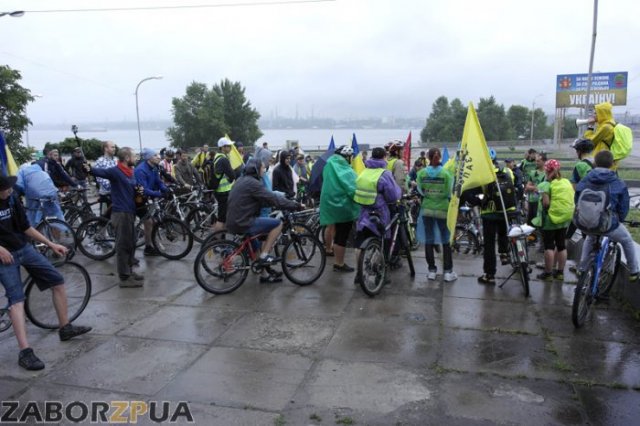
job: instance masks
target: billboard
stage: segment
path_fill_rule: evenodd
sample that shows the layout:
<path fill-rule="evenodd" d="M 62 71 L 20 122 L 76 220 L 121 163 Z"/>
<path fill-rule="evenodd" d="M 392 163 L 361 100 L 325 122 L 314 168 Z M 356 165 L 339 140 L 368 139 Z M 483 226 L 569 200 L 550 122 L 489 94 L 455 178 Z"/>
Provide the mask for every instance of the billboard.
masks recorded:
<path fill-rule="evenodd" d="M 609 102 L 614 105 L 626 105 L 627 99 L 627 90 L 628 72 L 613 72 L 609 73 L 592 73 L 591 88 L 589 104 L 593 105 L 604 102 Z M 565 74 L 557 76 L 556 91 L 556 108 L 583 107 L 586 103 L 586 92 L 588 80 L 588 74 Z"/>

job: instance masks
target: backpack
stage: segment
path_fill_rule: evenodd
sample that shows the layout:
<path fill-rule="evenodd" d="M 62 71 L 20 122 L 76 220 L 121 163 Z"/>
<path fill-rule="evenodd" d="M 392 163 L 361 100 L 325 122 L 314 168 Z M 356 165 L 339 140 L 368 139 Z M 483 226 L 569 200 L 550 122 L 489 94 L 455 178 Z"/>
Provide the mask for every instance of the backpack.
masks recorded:
<path fill-rule="evenodd" d="M 505 209 L 508 210 L 515 208 L 517 204 L 516 197 L 516 192 L 514 184 L 510 174 L 506 173 L 503 168 L 496 171 L 497 181 L 492 183 L 487 186 L 487 195 L 483 200 L 483 209 L 499 212 L 503 211 L 500 195 L 501 193 Z"/>
<path fill-rule="evenodd" d="M 554 179 L 550 184 L 549 197 L 550 195 L 550 205 L 548 211 L 549 220 L 554 224 L 562 224 L 570 221 L 573 217 L 575 207 L 574 198 L 575 193 L 572 184 L 566 179 Z"/>
<path fill-rule="evenodd" d="M 216 190 L 219 186 L 220 181 L 222 176 L 217 176 L 214 172 L 215 164 L 214 160 L 208 159 L 203 163 L 202 168 L 203 180 L 205 187 L 209 190 Z"/>
<path fill-rule="evenodd" d="M 586 188 L 581 192 L 575 205 L 575 209 L 573 217 L 573 223 L 579 229 L 589 234 L 603 234 L 609 231 L 615 214 L 611 209 L 610 198 L 610 187 L 607 185 L 603 185 L 593 188 Z"/>
<path fill-rule="evenodd" d="M 623 160 L 631 153 L 633 146 L 633 134 L 631 128 L 617 122 L 613 128 L 614 132 L 614 136 L 611 145 L 608 147 L 613 155 L 615 161 Z"/>

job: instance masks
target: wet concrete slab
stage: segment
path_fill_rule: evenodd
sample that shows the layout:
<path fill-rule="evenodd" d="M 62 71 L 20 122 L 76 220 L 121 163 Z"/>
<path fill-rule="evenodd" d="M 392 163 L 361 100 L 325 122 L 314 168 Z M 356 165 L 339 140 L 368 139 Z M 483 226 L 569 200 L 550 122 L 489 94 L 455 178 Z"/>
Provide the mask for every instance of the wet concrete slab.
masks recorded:
<path fill-rule="evenodd" d="M 322 288 L 314 285 L 303 287 L 282 285 L 275 288 L 260 301 L 256 307 L 256 311 L 266 312 L 291 316 L 301 315 L 308 316 L 338 316 L 342 314 L 345 308 L 350 301 L 353 293 L 346 289 Z"/>
<path fill-rule="evenodd" d="M 587 419 L 590 424 L 618 426 L 623 426 L 637 424 L 640 417 L 640 392 L 631 390 L 615 389 L 598 386 L 576 386 L 576 390 L 579 399 L 585 408 Z"/>
<path fill-rule="evenodd" d="M 199 307 L 207 307 L 214 309 L 241 311 L 255 311 L 257 304 L 275 289 L 267 286 L 262 286 L 247 279 L 247 282 L 233 293 L 224 295 L 215 295 L 204 290 L 196 283 L 190 288 L 168 303 L 175 305 L 181 305 Z"/>
<path fill-rule="evenodd" d="M 159 391 L 184 368 L 189 365 L 201 354 L 206 350 L 204 346 L 184 343 L 145 339 L 138 339 L 123 337 L 113 337 L 99 346 L 85 353 L 77 359 L 51 372 L 50 382 L 61 384 L 86 387 L 117 392 L 127 392 L 145 395 L 154 395 Z"/>
<path fill-rule="evenodd" d="M 234 348 L 214 347 L 208 351 L 191 366 L 176 377 L 157 395 L 161 399 L 185 399 L 205 404 L 226 406 L 236 408 L 246 408 L 278 411 L 284 409 L 303 380 L 312 363 L 311 359 L 298 355 Z"/>
<path fill-rule="evenodd" d="M 127 299 L 127 293 L 123 293 L 122 300 L 97 300 L 91 299 L 85 310 L 75 323 L 93 327 L 92 334 L 113 335 L 124 328 L 133 324 L 138 320 L 148 316 L 159 309 L 160 305 L 150 302 L 138 301 Z M 136 290 L 134 289 L 121 289 L 127 292 Z"/>
<path fill-rule="evenodd" d="M 220 345 L 292 353 L 298 353 L 311 356 L 320 353 L 324 348 L 331 338 L 337 326 L 336 320 L 331 318 L 314 318 L 298 316 L 285 317 L 266 313 L 251 313 L 244 316 L 234 324 L 217 340 L 216 344 Z"/>
<path fill-rule="evenodd" d="M 426 325 L 400 320 L 389 320 L 374 318 L 344 319 L 325 351 L 324 356 L 337 359 L 367 362 L 383 362 L 424 367 L 431 365 L 436 361 L 439 338 L 439 327 Z"/>
<path fill-rule="evenodd" d="M 197 403 L 189 403 L 190 413 L 193 415 L 194 425 L 221 426 L 272 426 L 277 424 L 280 414 L 256 409 L 251 407 L 241 408 L 229 408 Z M 145 417 L 137 423 L 142 426 L 150 426 L 159 424 Z M 177 402 L 172 401 L 172 408 Z"/>
<path fill-rule="evenodd" d="M 92 300 L 105 301 L 124 300 L 135 300 L 157 302 L 162 302 L 174 299 L 187 290 L 193 287 L 195 283 L 187 277 L 183 277 L 182 280 L 172 279 L 154 280 L 149 277 L 145 276 L 144 286 L 140 288 L 121 288 L 117 285 L 101 293 L 92 296 Z"/>
<path fill-rule="evenodd" d="M 541 330 L 534 310 L 529 308 L 527 304 L 516 302 L 471 299 L 455 297 L 443 297 L 442 310 L 443 323 L 447 327 L 467 328 L 485 330 L 493 329 L 515 331 L 533 334 L 538 334 Z"/>
<path fill-rule="evenodd" d="M 440 303 L 438 299 L 430 297 L 413 296 L 390 294 L 383 294 L 374 298 L 371 298 L 363 294 L 357 294 L 352 300 L 345 312 L 346 317 L 351 318 L 361 318 L 366 319 L 371 318 L 403 320 L 403 321 L 428 324 L 439 324 L 441 315 L 440 310 Z"/>
<path fill-rule="evenodd" d="M 0 401 L 15 400 L 22 391 L 26 389 L 30 385 L 27 381 L 11 379 L 7 378 L 2 378 L 0 381 Z M 17 359 L 17 353 L 16 355 L 16 361 Z"/>

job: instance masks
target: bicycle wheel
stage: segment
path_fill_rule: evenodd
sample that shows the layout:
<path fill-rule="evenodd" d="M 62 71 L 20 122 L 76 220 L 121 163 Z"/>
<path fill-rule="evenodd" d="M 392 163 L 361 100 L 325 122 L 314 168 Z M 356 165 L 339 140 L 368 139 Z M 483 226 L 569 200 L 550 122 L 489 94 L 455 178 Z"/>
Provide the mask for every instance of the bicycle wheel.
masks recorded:
<path fill-rule="evenodd" d="M 217 217 L 211 213 L 211 210 L 203 206 L 199 206 L 192 209 L 186 217 L 185 222 L 189 228 L 194 238 L 197 242 L 202 243 L 213 233 L 213 226 L 217 221 Z"/>
<path fill-rule="evenodd" d="M 143 221 L 138 217 L 136 216 L 134 220 L 134 229 L 136 241 L 136 248 L 139 248 L 144 246 L 146 242 L 145 240 L 144 227 Z"/>
<path fill-rule="evenodd" d="M 326 255 L 323 247 L 319 241 L 309 233 L 301 234 L 291 233 L 288 243 L 284 247 L 282 254 L 282 270 L 285 276 L 292 282 L 301 286 L 312 284 L 321 276 L 324 270 L 326 262 Z"/>
<path fill-rule="evenodd" d="M 61 220 L 52 218 L 41 222 L 37 225 L 36 229 L 48 239 L 53 242 L 65 246 L 68 250 L 66 260 L 70 260 L 74 256 L 76 248 L 76 238 L 75 233 L 71 227 L 65 222 Z M 42 244 L 34 242 L 35 247 L 53 264 L 59 264 L 64 260 L 55 254 L 52 249 Z"/>
<path fill-rule="evenodd" d="M 153 228 L 152 235 L 152 243 L 162 256 L 168 259 L 174 260 L 181 259 L 189 253 L 193 245 L 193 237 L 188 227 L 184 223 L 177 219 L 169 217 L 165 217 L 162 221 L 156 223 Z"/>
<path fill-rule="evenodd" d="M 575 289 L 572 307 L 572 322 L 576 328 L 580 328 L 584 323 L 589 312 L 590 306 L 593 300 L 591 292 L 591 287 L 594 275 L 594 268 L 590 268 L 590 269 L 582 273 L 579 278 Z"/>
<path fill-rule="evenodd" d="M 530 293 L 530 288 L 529 284 L 530 280 L 529 271 L 529 267 L 528 262 L 522 262 L 520 265 L 519 270 L 523 287 L 524 292 L 524 296 L 525 298 L 529 297 Z"/>
<path fill-rule="evenodd" d="M 74 262 L 66 262 L 56 267 L 64 278 L 64 286 L 66 291 L 68 310 L 68 318 L 71 323 L 79 317 L 86 307 L 91 296 L 91 290 L 92 286 L 90 277 L 86 270 L 80 265 Z M 32 277 L 27 278 L 25 294 L 26 298 L 25 305 L 25 312 L 30 321 L 36 326 L 47 329 L 56 329 L 60 327 L 59 321 L 53 304 L 52 295 L 52 291 L 40 291 Z"/>
<path fill-rule="evenodd" d="M 621 259 L 621 252 L 619 244 L 611 244 L 601 267 L 599 276 L 598 289 L 598 293 L 596 297 L 601 295 L 606 296 L 609 292 L 614 283 L 617 276 Z"/>
<path fill-rule="evenodd" d="M 406 224 L 399 227 L 399 236 L 400 248 L 403 249 L 406 256 L 409 267 L 411 277 L 415 277 L 415 270 L 412 257 L 410 244 L 408 235 L 406 227 Z"/>
<path fill-rule="evenodd" d="M 77 241 L 78 249 L 87 257 L 94 260 L 104 260 L 110 258 L 115 254 L 116 246 L 116 240 L 115 233 L 110 221 L 103 217 L 97 217 L 81 223 L 77 231 Z"/>
<path fill-rule="evenodd" d="M 1 308 L 0 311 L 0 333 L 7 330 L 8 329 L 12 326 L 12 322 L 9 315 L 9 309 L 7 308 Z"/>
<path fill-rule="evenodd" d="M 465 255 L 472 254 L 476 254 L 479 243 L 476 235 L 464 226 L 457 225 L 455 229 L 454 241 L 452 249 L 457 252 Z"/>
<path fill-rule="evenodd" d="M 373 297 L 379 294 L 384 284 L 386 272 L 386 262 L 382 250 L 380 242 L 377 238 L 368 238 L 363 244 L 358 260 L 358 270 L 361 274 L 360 281 L 360 285 L 362 289 L 368 296 Z"/>
<path fill-rule="evenodd" d="M 217 240 L 203 247 L 197 255 L 194 264 L 194 273 L 197 283 L 206 291 L 215 294 L 226 294 L 232 292 L 241 286 L 245 280 L 250 269 L 249 259 L 244 251 L 240 251 L 240 245 L 234 242 L 226 240 Z"/>

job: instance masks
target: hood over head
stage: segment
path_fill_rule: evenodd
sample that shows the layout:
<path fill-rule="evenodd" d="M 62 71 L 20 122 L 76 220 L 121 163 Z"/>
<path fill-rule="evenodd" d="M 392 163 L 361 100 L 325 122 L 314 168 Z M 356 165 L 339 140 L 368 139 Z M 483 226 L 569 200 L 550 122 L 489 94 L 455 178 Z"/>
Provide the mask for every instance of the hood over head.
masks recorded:
<path fill-rule="evenodd" d="M 612 104 L 608 102 L 604 102 L 596 105 L 595 104 L 596 119 L 599 124 L 609 121 L 613 121 L 612 108 Z"/>

